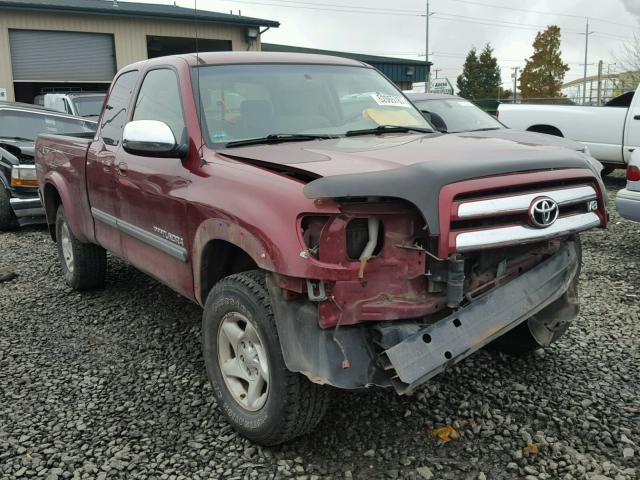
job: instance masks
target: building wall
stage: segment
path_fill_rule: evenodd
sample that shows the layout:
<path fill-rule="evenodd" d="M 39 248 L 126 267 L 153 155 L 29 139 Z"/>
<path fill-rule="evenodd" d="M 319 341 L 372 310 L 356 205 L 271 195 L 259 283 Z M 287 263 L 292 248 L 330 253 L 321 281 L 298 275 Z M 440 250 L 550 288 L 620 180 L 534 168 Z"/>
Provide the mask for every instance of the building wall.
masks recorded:
<path fill-rule="evenodd" d="M 114 35 L 117 70 L 136 61 L 147 59 L 147 50 L 146 35 L 153 35 L 194 38 L 195 34 L 195 26 L 193 22 L 121 17 L 117 16 L 87 15 L 48 12 L 46 13 L 1 10 L 0 15 L 0 88 L 7 88 L 8 100 L 14 100 L 14 96 L 9 37 L 9 29 L 55 30 L 100 33 L 109 33 Z M 198 38 L 231 40 L 233 50 L 247 50 L 249 46 L 245 37 L 246 27 L 222 24 L 198 23 Z M 251 46 L 250 50 L 259 50 L 261 45 L 257 42 Z"/>

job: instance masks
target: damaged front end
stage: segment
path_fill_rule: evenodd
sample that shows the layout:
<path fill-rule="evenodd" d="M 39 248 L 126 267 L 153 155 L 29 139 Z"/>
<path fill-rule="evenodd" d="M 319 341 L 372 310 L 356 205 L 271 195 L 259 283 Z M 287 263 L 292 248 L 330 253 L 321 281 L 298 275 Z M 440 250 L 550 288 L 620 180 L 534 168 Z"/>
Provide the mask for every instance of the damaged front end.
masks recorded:
<path fill-rule="evenodd" d="M 301 216 L 298 223 L 302 258 L 324 275 L 310 280 L 271 274 L 268 283 L 285 361 L 288 369 L 305 374 L 311 381 L 348 389 L 360 388 L 372 385 L 392 386 L 402 395 L 526 321 L 537 344 L 545 347 L 563 333 L 578 313 L 576 288 L 581 256 L 577 232 L 607 224 L 602 195 L 592 175 L 575 171 L 573 177 L 558 179 L 546 174 L 522 175 L 528 182 L 515 182 L 517 175 L 491 182 L 474 180 L 442 187 L 438 201 L 438 216 L 428 224 L 425 212 L 406 200 L 384 197 L 333 197 L 332 213 Z M 541 201 L 555 203 L 555 226 L 535 226 L 530 223 L 531 206 Z"/>
<path fill-rule="evenodd" d="M 318 322 L 318 307 L 303 297 L 286 299 L 272 276 L 268 282 L 286 364 L 290 370 L 303 373 L 312 381 L 347 389 L 352 389 L 370 386 L 392 386 L 402 395 L 481 348 L 527 319 L 534 321 L 539 329 L 558 328 L 558 324 L 568 325 L 578 314 L 574 288 L 580 263 L 579 244 L 569 240 L 544 260 L 516 278 L 503 284 L 495 282 L 488 292 L 477 296 L 457 311 L 430 320 L 420 319 L 378 322 L 372 325 L 360 324 L 345 327 L 321 328 Z M 543 310 L 545 315 L 536 316 Z"/>

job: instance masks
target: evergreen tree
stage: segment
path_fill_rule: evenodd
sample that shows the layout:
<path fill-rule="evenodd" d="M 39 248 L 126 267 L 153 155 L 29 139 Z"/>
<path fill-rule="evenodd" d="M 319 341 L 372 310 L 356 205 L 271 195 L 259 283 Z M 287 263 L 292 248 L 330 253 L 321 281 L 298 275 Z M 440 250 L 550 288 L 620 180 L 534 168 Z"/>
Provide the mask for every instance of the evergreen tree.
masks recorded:
<path fill-rule="evenodd" d="M 479 73 L 477 52 L 474 46 L 467 55 L 463 68 L 463 73 L 457 77 L 457 86 L 459 90 L 458 94 L 464 98 L 475 98 L 475 86 L 479 80 Z"/>
<path fill-rule="evenodd" d="M 533 43 L 534 53 L 527 62 L 520 76 L 520 87 L 523 98 L 554 98 L 563 97 L 560 90 L 563 83 L 565 74 L 569 69 L 568 65 L 562 61 L 560 47 L 560 27 L 551 24 L 543 33 L 538 32 Z"/>
<path fill-rule="evenodd" d="M 478 57 L 475 47 L 470 50 L 465 60 L 463 68 L 463 72 L 457 79 L 457 84 L 460 96 L 470 99 L 483 99 L 496 98 L 505 92 L 501 88 L 502 81 L 500 71 L 497 60 L 493 55 L 493 49 L 488 43 Z"/>

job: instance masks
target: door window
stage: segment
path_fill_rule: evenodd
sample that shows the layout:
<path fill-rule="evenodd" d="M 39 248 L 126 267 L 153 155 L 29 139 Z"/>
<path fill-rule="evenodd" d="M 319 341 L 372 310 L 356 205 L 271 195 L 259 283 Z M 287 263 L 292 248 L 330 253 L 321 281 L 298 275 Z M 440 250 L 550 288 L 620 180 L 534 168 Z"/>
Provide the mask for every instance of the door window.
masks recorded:
<path fill-rule="evenodd" d="M 138 71 L 131 71 L 122 74 L 116 79 L 106 104 L 101 123 L 101 135 L 104 142 L 108 145 L 116 146 L 121 142 L 122 134 L 127 117 L 127 111 L 132 92 L 137 80 Z"/>
<path fill-rule="evenodd" d="M 173 70 L 167 69 L 157 69 L 149 72 L 145 77 L 138 95 L 132 120 L 154 120 L 161 121 L 169 126 L 177 142 L 184 142 L 186 138 L 186 128 L 182 110 L 178 80 Z"/>

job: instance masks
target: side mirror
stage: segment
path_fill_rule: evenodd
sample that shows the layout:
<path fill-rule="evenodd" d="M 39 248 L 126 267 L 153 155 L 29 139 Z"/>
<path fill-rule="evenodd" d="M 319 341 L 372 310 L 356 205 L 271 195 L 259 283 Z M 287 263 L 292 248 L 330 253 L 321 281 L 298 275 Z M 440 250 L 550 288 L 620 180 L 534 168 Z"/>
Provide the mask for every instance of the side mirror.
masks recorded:
<path fill-rule="evenodd" d="M 187 146 L 178 144 L 169 126 L 163 122 L 154 120 L 134 120 L 125 125 L 123 133 L 123 149 L 127 152 L 136 155 L 155 157 L 184 157 L 187 152 Z"/>

